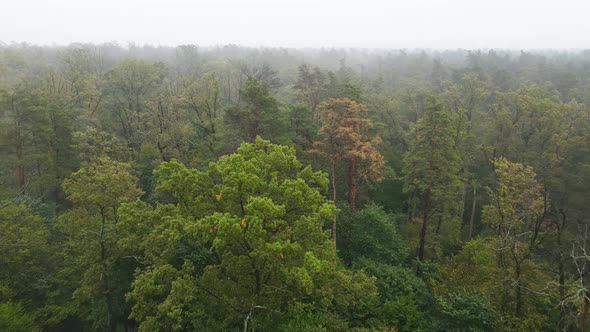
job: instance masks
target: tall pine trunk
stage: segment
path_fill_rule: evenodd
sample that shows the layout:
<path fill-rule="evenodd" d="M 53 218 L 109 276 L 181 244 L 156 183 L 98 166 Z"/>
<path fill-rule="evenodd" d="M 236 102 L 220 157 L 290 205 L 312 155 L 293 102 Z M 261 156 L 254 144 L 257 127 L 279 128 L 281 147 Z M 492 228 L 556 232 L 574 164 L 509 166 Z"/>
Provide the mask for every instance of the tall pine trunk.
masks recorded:
<path fill-rule="evenodd" d="M 22 141 L 21 143 L 20 138 L 18 138 L 18 140 L 16 144 L 16 157 L 17 161 L 16 172 L 17 177 L 19 194 L 24 195 L 25 187 L 25 174 L 24 169 L 23 150 Z"/>
<path fill-rule="evenodd" d="M 350 160 L 348 176 L 349 186 L 349 194 L 348 196 L 349 206 L 352 212 L 353 211 L 355 210 L 356 200 L 356 181 L 355 183 L 356 177 L 355 170 L 356 162 L 356 158 L 352 157 Z"/>
<path fill-rule="evenodd" d="M 335 164 L 335 160 L 332 160 L 332 183 L 333 199 L 335 205 L 337 196 L 336 191 L 336 183 Z M 337 223 L 336 216 L 335 214 L 332 223 L 332 233 L 331 235 L 334 248 L 336 248 L 336 244 L 337 238 L 336 234 L 337 228 Z"/>
<path fill-rule="evenodd" d="M 431 187 L 427 187 L 425 194 L 425 204 L 423 214 L 423 220 L 420 235 L 419 249 L 418 256 L 420 262 L 424 261 L 424 252 L 426 239 L 428 222 L 431 197 Z"/>
<path fill-rule="evenodd" d="M 13 110 L 15 118 L 14 124 L 15 132 L 15 143 L 16 165 L 16 174 L 18 186 L 19 194 L 24 195 L 25 187 L 25 175 L 23 155 L 23 139 L 21 131 L 21 115 L 19 110 L 15 103 L 14 97 L 11 100 L 11 106 Z"/>
<path fill-rule="evenodd" d="M 473 193 L 471 211 L 470 219 L 469 224 L 469 240 L 471 240 L 473 235 L 473 230 L 475 214 L 476 210 L 477 198 L 477 186 L 475 182 L 473 184 Z"/>

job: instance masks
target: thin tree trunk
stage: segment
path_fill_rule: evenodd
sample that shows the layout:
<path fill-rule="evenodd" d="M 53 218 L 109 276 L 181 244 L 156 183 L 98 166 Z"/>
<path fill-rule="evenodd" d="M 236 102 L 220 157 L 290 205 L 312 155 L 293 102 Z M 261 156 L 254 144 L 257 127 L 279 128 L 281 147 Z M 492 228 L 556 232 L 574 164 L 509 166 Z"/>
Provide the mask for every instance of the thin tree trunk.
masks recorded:
<path fill-rule="evenodd" d="M 590 302 L 590 292 L 585 290 L 584 295 L 582 307 L 582 311 L 580 317 L 579 328 L 580 326 L 580 331 L 584 331 L 585 329 L 585 325 L 587 317 L 588 311 L 588 306 Z"/>
<path fill-rule="evenodd" d="M 473 235 L 473 230 L 475 214 L 476 210 L 477 198 L 477 186 L 475 182 L 473 182 L 473 194 L 472 201 L 471 214 L 469 224 L 469 240 L 471 240 Z"/>
<path fill-rule="evenodd" d="M 251 319 L 252 319 L 254 307 L 254 303 L 252 303 L 250 309 L 250 310 L 247 316 L 245 317 L 244 322 L 244 330 L 242 331 L 247 332 L 248 330 L 248 326 Z"/>
<path fill-rule="evenodd" d="M 22 143 L 19 138 L 17 138 L 18 140 L 16 144 L 16 152 L 17 164 L 16 168 L 17 178 L 18 184 L 19 194 L 24 195 L 25 187 L 25 174 L 24 169 L 23 150 Z"/>
<path fill-rule="evenodd" d="M 420 262 L 424 261 L 424 251 L 426 239 L 430 205 L 431 187 L 427 187 L 425 195 L 425 203 L 423 215 L 423 220 L 420 235 L 419 249 L 418 256 Z"/>
<path fill-rule="evenodd" d="M 333 200 L 335 205 L 337 196 L 336 191 L 336 185 L 335 166 L 335 162 L 336 161 L 332 160 L 332 182 Z M 336 247 L 336 243 L 337 237 L 336 233 L 337 229 L 337 224 L 336 215 L 334 215 L 334 218 L 332 224 L 332 240 L 334 247 L 335 249 Z"/>
<path fill-rule="evenodd" d="M 349 184 L 349 196 L 348 194 L 349 206 L 352 212 L 355 210 L 356 196 L 356 177 L 355 170 L 356 160 L 353 156 L 350 160 L 348 176 Z"/>
<path fill-rule="evenodd" d="M 106 264 L 107 254 L 106 256 L 105 237 L 105 226 L 106 220 L 105 209 L 104 206 L 101 210 L 101 222 L 100 239 L 101 261 L 102 269 L 100 278 L 101 278 L 103 284 L 105 297 L 105 302 L 107 309 L 106 318 L 105 331 L 109 332 L 114 331 L 114 325 L 112 321 L 113 317 L 113 301 L 109 285 L 107 276 L 107 272 L 108 268 Z"/>
<path fill-rule="evenodd" d="M 465 184 L 463 184 L 462 198 L 461 203 L 462 203 L 460 209 L 460 216 L 459 220 L 461 224 L 462 226 L 464 222 L 465 212 L 466 210 L 465 205 L 466 201 L 467 185 Z"/>
<path fill-rule="evenodd" d="M 558 331 L 562 331 L 564 330 L 565 316 L 565 309 L 564 305 L 565 297 L 565 280 L 564 265 L 562 261 L 564 259 L 562 258 L 560 253 L 560 260 L 558 264 L 559 274 L 559 289 L 560 303 L 560 307 L 558 327 Z"/>
<path fill-rule="evenodd" d="M 515 270 L 516 288 L 516 296 L 515 294 L 516 300 L 516 304 L 515 311 L 516 317 L 522 317 L 522 308 L 523 304 L 522 302 L 522 298 L 521 271 L 521 263 L 517 261 Z"/>
<path fill-rule="evenodd" d="M 21 114 L 17 106 L 16 108 L 14 97 L 11 100 L 11 104 L 15 117 L 14 125 L 15 129 L 15 134 L 16 142 L 15 146 L 16 158 L 16 173 L 18 186 L 19 190 L 19 194 L 24 195 L 25 185 L 25 174 L 24 170 L 23 149 L 23 139 L 21 133 L 21 123 L 20 118 Z"/>
<path fill-rule="evenodd" d="M 559 253 L 558 272 L 559 270 L 559 285 L 560 307 L 560 317 L 558 326 L 558 330 L 561 331 L 565 330 L 564 325 L 566 317 L 565 309 L 564 304 L 566 295 L 565 276 L 564 265 L 563 261 L 564 259 L 564 255 L 562 249 L 562 233 L 565 226 L 566 220 L 566 215 L 564 211 L 560 208 L 560 212 L 562 216 L 562 221 L 558 228 L 557 241 Z"/>

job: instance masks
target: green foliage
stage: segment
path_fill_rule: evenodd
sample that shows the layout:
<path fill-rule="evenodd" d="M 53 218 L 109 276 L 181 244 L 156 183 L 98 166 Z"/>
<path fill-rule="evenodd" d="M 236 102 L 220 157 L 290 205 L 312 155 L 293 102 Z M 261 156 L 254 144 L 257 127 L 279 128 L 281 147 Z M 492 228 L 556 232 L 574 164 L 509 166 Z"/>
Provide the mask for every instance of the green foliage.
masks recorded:
<path fill-rule="evenodd" d="M 460 293 L 451 293 L 444 297 L 438 297 L 437 302 L 440 309 L 440 319 L 437 323 L 437 329 L 443 331 L 493 331 L 497 317 L 494 308 L 486 298 L 478 294 Z"/>
<path fill-rule="evenodd" d="M 305 151 L 308 150 L 315 139 L 317 132 L 319 128 L 316 122 L 313 118 L 313 112 L 302 104 L 290 105 L 289 112 L 289 119 L 290 123 L 289 127 L 289 131 L 292 135 L 292 141 L 295 143 L 295 147 Z"/>
<path fill-rule="evenodd" d="M 423 204 L 418 205 L 423 210 L 422 217 L 422 228 L 420 237 L 419 254 L 420 261 L 424 258 L 426 247 L 432 248 L 430 256 L 439 256 L 440 252 L 435 244 L 427 245 L 427 238 L 433 239 L 446 245 L 443 249 L 452 246 L 458 242 L 459 230 L 457 226 L 459 213 L 462 206 L 461 193 L 463 187 L 460 176 L 461 165 L 455 142 L 456 135 L 452 123 L 453 119 L 448 109 L 435 97 L 431 97 L 428 101 L 427 107 L 422 117 L 418 120 L 414 129 L 415 138 L 404 158 L 404 172 L 405 192 L 417 198 Z M 441 230 L 446 231 L 446 236 L 439 237 Z M 432 226 L 428 229 L 428 222 L 437 222 Z M 410 205 L 417 202 L 410 201 Z"/>
<path fill-rule="evenodd" d="M 290 331 L 581 330 L 588 325 L 584 295 L 590 286 L 585 276 L 590 172 L 590 75 L 587 51 L 556 52 L 468 51 L 423 52 L 338 49 L 305 50 L 237 47 L 120 47 L 113 44 L 40 47 L 22 44 L 0 45 L 0 325 L 0 330 L 90 331 L 95 330 L 231 330 Z M 326 235 L 337 209 L 325 196 L 341 200 L 347 190 L 360 209 L 338 215 L 338 258 Z M 319 106 L 331 98 L 335 98 L 328 113 Z M 256 140 L 257 134 L 289 148 Z M 331 160 L 321 160 L 313 151 L 329 156 Z"/>
<path fill-rule="evenodd" d="M 153 63 L 137 58 L 127 58 L 118 62 L 105 76 L 105 88 L 108 98 L 109 109 L 111 116 L 102 118 L 105 125 L 117 127 L 117 132 L 131 148 L 138 150 L 142 142 L 149 140 L 154 133 L 150 119 L 151 115 L 149 111 L 148 102 L 155 92 L 162 81 L 165 70 L 161 63 Z"/>
<path fill-rule="evenodd" d="M 258 136 L 262 136 L 268 139 L 274 140 L 283 135 L 282 131 L 285 125 L 285 120 L 279 110 L 278 103 L 270 94 L 266 84 L 257 80 L 253 77 L 249 77 L 244 86 L 240 91 L 240 95 L 242 103 L 226 110 L 225 121 L 231 131 L 228 135 L 239 142 L 244 141 L 252 141 Z"/>
<path fill-rule="evenodd" d="M 50 235 L 49 228 L 42 217 L 35 213 L 31 208 L 24 204 L 8 204 L 3 201 L 0 205 L 0 246 L 2 250 L 0 257 L 0 302 L 13 301 L 19 301 L 18 305 L 14 303 L 5 303 L 0 310 L 0 324 L 16 324 L 7 326 L 12 326 L 16 331 L 19 324 L 38 318 L 41 314 L 42 308 L 50 302 L 47 298 L 47 291 L 54 279 L 52 266 L 56 261 L 51 257 Z M 0 328 L 0 330 L 11 330 L 6 328 Z M 27 330 L 23 326 L 21 330 Z"/>
<path fill-rule="evenodd" d="M 236 153 L 220 158 L 218 162 L 210 164 L 207 172 L 191 170 L 176 162 L 163 163 L 158 172 L 158 190 L 173 195 L 177 208 L 170 209 L 164 219 L 177 218 L 186 236 L 172 235 L 176 242 L 174 256 L 182 255 L 179 249 L 188 242 L 201 247 L 206 265 L 198 263 L 201 259 L 185 256 L 183 262 L 156 256 L 153 264 L 142 271 L 135 279 L 129 298 L 134 303 L 132 317 L 141 322 L 140 330 L 164 329 L 177 331 L 187 326 L 191 329 L 232 328 L 244 325 L 269 329 L 298 302 L 307 303 L 317 310 L 348 313 L 353 317 L 363 314 L 360 308 L 376 294 L 372 280 L 360 272 L 353 273 L 346 270 L 339 263 L 327 234 L 322 228 L 325 220 L 330 220 L 336 212 L 336 207 L 321 194 L 327 191 L 327 175 L 302 166 L 296 159 L 293 149 L 272 144 L 257 137 L 255 143 L 243 143 Z M 181 215 L 169 214 L 178 209 Z M 166 242 L 174 241 L 170 236 Z"/>
<path fill-rule="evenodd" d="M 79 305 L 78 310 L 83 318 L 91 321 L 95 329 L 114 329 L 119 322 L 125 322 L 126 305 L 124 301 L 125 285 L 129 285 L 133 269 L 133 261 L 124 258 L 125 253 L 120 251 L 117 242 L 123 235 L 118 224 L 119 218 L 118 210 L 121 204 L 134 201 L 143 193 L 137 186 L 137 181 L 130 164 L 114 161 L 108 157 L 103 156 L 86 165 L 65 180 L 63 186 L 68 199 L 76 206 L 59 218 L 57 228 L 65 235 L 64 248 L 62 254 L 66 263 L 64 268 L 77 279 L 73 297 Z"/>
<path fill-rule="evenodd" d="M 325 313 L 314 311 L 311 305 L 300 303 L 296 303 L 288 309 L 288 317 L 285 323 L 281 324 L 279 330 L 287 332 L 309 331 L 310 332 L 326 332 L 329 330 L 325 327 L 328 320 Z"/>
<path fill-rule="evenodd" d="M 352 265 L 358 260 L 368 260 L 382 263 L 390 265 L 399 265 L 403 263 L 407 260 L 409 253 L 405 243 L 398 233 L 394 217 L 395 216 L 385 213 L 381 207 L 371 204 L 360 210 L 351 213 L 347 211 L 340 219 L 340 228 L 338 245 L 339 255 L 347 265 Z"/>
<path fill-rule="evenodd" d="M 41 330 L 35 325 L 33 317 L 24 310 L 20 304 L 9 302 L 0 304 L 0 330 L 4 331 L 17 332 L 36 332 Z"/>
<path fill-rule="evenodd" d="M 65 180 L 63 186 L 69 200 L 74 203 L 90 211 L 97 209 L 105 213 L 110 213 L 122 203 L 132 201 L 141 195 L 141 190 L 136 187 L 137 180 L 134 175 L 130 164 L 115 161 L 105 156 L 94 160 L 89 164 L 72 174 L 69 178 Z"/>
<path fill-rule="evenodd" d="M 356 270 L 360 270 L 375 278 L 380 297 L 379 305 L 372 309 L 373 327 L 395 327 L 402 331 L 426 330 L 428 326 L 428 322 L 424 313 L 429 310 L 428 306 L 433 300 L 425 283 L 415 275 L 415 269 L 407 266 L 409 255 L 408 248 L 398 233 L 394 218 L 377 205 L 370 205 L 353 213 L 347 212 L 340 219 L 340 238 L 338 242 L 339 256 Z"/>
<path fill-rule="evenodd" d="M 437 98 L 433 97 L 429 99 L 425 114 L 416 124 L 414 131 L 416 137 L 404 159 L 405 164 L 404 168 L 406 187 L 406 192 L 416 192 L 421 194 L 431 187 L 433 199 L 436 203 L 433 208 L 443 212 L 447 206 L 454 207 L 457 203 L 453 199 L 461 188 L 461 184 L 459 176 L 459 157 L 455 149 L 454 134 L 452 124 L 452 118 L 448 109 L 443 106 Z"/>
<path fill-rule="evenodd" d="M 16 205 L 7 204 L 3 202 L 4 206 L 0 206 L 0 236 L 2 239 L 2 254 L 0 258 L 0 274 L 3 278 L 14 278 L 20 275 L 24 277 L 33 271 L 24 272 L 30 269 L 35 269 L 39 259 L 45 255 L 48 248 L 48 229 L 43 219 L 24 204 Z M 21 280 L 22 283 L 32 282 L 32 279 L 26 280 Z"/>
<path fill-rule="evenodd" d="M 376 282 L 381 299 L 381 304 L 375 308 L 374 316 L 382 325 L 391 327 L 395 326 L 402 331 L 426 330 L 429 325 L 428 313 L 432 308 L 429 307 L 433 300 L 434 300 L 426 284 L 419 278 L 415 274 L 415 269 L 411 269 L 407 267 L 389 265 L 382 263 L 373 262 L 368 260 L 360 260 L 356 263 L 355 268 L 359 269 L 376 278 Z"/>

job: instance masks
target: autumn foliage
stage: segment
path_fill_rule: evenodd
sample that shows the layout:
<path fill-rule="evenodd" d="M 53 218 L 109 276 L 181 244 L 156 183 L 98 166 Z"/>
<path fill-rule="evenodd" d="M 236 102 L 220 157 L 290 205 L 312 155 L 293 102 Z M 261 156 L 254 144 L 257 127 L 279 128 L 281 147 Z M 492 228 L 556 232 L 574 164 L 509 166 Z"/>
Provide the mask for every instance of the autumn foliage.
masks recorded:
<path fill-rule="evenodd" d="M 380 171 L 384 164 L 383 157 L 377 148 L 382 142 L 379 136 L 369 137 L 369 131 L 372 126 L 371 120 L 367 118 L 368 110 L 364 105 L 347 98 L 332 99 L 319 105 L 319 117 L 321 126 L 318 133 L 319 139 L 312 144 L 312 152 L 322 155 L 332 163 L 332 191 L 336 198 L 335 173 L 336 166 L 343 162 L 348 163 L 348 202 L 351 210 L 355 210 L 356 198 L 356 188 L 357 178 L 361 178 L 374 181 L 382 181 Z M 332 233 L 333 240 L 335 241 L 335 224 L 334 222 Z"/>

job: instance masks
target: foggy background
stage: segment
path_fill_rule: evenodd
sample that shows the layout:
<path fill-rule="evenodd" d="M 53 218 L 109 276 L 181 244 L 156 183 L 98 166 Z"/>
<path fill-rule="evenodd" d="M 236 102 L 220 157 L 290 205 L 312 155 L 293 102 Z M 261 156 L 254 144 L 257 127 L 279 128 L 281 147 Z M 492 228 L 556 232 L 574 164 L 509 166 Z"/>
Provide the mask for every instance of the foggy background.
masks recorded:
<path fill-rule="evenodd" d="M 461 0 L 365 1 L 333 0 L 326 1 L 312 0 L 258 0 L 250 1 L 230 0 L 200 1 L 178 0 L 161 1 L 151 0 L 107 0 L 97 1 L 53 0 L 1 0 L 0 5 L 0 43 L 23 42 L 45 45 L 66 45 L 73 42 L 103 43 L 108 42 L 146 44 L 168 46 L 183 44 L 197 44 L 203 46 L 234 44 L 250 46 L 399 48 L 498 48 L 521 49 L 573 48 L 581 49 L 590 47 L 590 2 L 582 0 L 549 1 L 545 0 L 507 0 L 485 1 Z"/>

